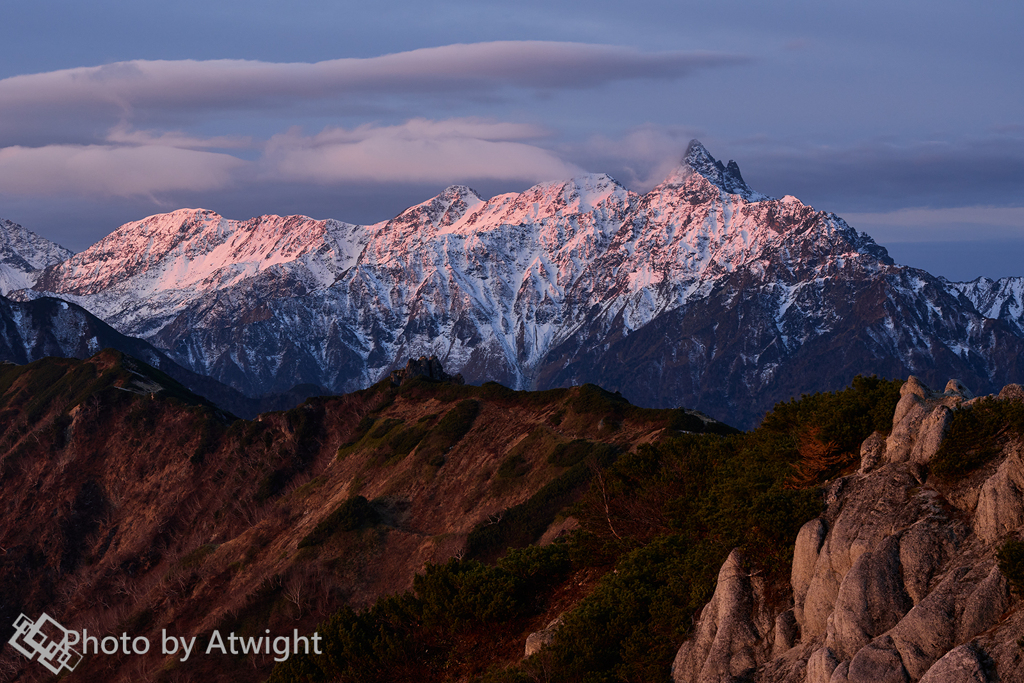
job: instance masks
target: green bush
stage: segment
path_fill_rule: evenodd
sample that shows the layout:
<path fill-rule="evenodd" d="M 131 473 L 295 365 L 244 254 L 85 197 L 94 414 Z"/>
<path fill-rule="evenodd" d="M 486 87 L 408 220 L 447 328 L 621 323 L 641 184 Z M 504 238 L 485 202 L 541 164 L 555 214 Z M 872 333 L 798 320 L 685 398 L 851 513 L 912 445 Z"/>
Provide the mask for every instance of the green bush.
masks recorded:
<path fill-rule="evenodd" d="M 471 428 L 480 409 L 480 403 L 472 398 L 460 402 L 445 414 L 432 431 L 432 437 L 442 439 L 450 445 L 457 443 Z"/>
<path fill-rule="evenodd" d="M 365 497 L 358 495 L 348 499 L 326 518 L 316 525 L 312 531 L 299 541 L 298 549 L 321 544 L 337 533 L 352 531 L 375 524 L 379 521 L 379 515 Z"/>
<path fill-rule="evenodd" d="M 971 407 L 956 410 L 946 435 L 930 465 L 930 472 L 943 476 L 952 476 L 965 474 L 983 465 L 999 454 L 1004 438 L 1009 435 L 1024 435 L 1024 402 L 1016 400 L 1002 400 L 986 396 Z"/>
<path fill-rule="evenodd" d="M 543 487 L 526 501 L 503 511 L 496 519 L 488 520 L 474 528 L 467 539 L 466 548 L 468 557 L 487 560 L 492 560 L 510 548 L 520 548 L 536 541 L 550 525 L 560 511 L 579 498 L 590 479 L 591 471 L 585 464 L 579 463 Z"/>
<path fill-rule="evenodd" d="M 402 420 L 394 418 L 386 418 L 377 423 L 369 433 L 369 437 L 373 439 L 382 439 L 394 428 L 404 423 Z"/>
<path fill-rule="evenodd" d="M 502 462 L 497 471 L 497 476 L 499 479 L 508 480 L 519 478 L 525 476 L 530 470 L 528 463 L 521 453 L 510 453 Z"/>
<path fill-rule="evenodd" d="M 499 633 L 518 636 L 526 619 L 536 615 L 540 603 L 536 597 L 546 593 L 564 579 L 570 567 L 565 546 L 557 545 L 513 551 L 494 567 L 474 561 L 452 560 L 441 565 L 428 564 L 424 572 L 415 577 L 413 592 L 384 598 L 362 614 L 345 607 L 317 626 L 316 630 L 323 638 L 323 656 L 299 654 L 276 666 L 268 680 L 273 683 L 289 683 L 293 681 L 342 681 L 346 683 L 447 680 L 451 663 L 478 660 L 481 652 L 474 647 L 461 647 L 456 638 L 465 633 L 484 643 Z"/>
<path fill-rule="evenodd" d="M 281 467 L 273 470 L 262 478 L 253 497 L 256 502 L 263 503 L 282 492 L 294 475 L 293 469 L 289 467 Z M 192 464 L 197 464 L 194 460 Z"/>
<path fill-rule="evenodd" d="M 388 445 L 392 450 L 392 458 L 397 459 L 409 454 L 421 441 L 428 432 L 428 428 L 424 423 L 419 423 L 413 426 L 395 431 L 388 441 Z"/>
<path fill-rule="evenodd" d="M 214 418 L 207 412 L 202 412 L 196 420 L 196 430 L 200 433 L 195 449 L 188 460 L 194 465 L 202 465 L 207 455 L 214 453 L 219 445 L 220 438 L 225 430 L 223 424 Z M 275 494 L 281 489 L 279 487 L 272 491 L 267 490 L 265 498 Z"/>
<path fill-rule="evenodd" d="M 819 431 L 822 440 L 836 443 L 838 448 L 844 452 L 857 453 L 863 440 L 875 430 L 887 434 L 891 431 L 893 414 L 900 397 L 899 391 L 903 382 L 898 380 L 884 380 L 874 376 L 866 377 L 857 375 L 847 389 L 836 392 L 817 393 L 777 404 L 761 423 L 760 429 L 778 433 L 786 433 L 797 436 L 811 426 Z"/>
<path fill-rule="evenodd" d="M 443 465 L 444 455 L 459 442 L 472 427 L 480 408 L 480 403 L 472 398 L 461 401 L 448 411 L 434 427 L 422 438 L 419 454 L 427 461 L 432 463 L 440 461 Z"/>
<path fill-rule="evenodd" d="M 578 414 L 619 414 L 626 408 L 630 406 L 629 401 L 617 393 L 609 392 L 593 384 L 585 384 L 574 389 L 574 393 L 566 402 L 568 406 Z"/>
<path fill-rule="evenodd" d="M 362 439 L 370 430 L 374 425 L 377 419 L 373 416 L 368 414 L 362 417 L 356 427 L 349 441 L 344 445 L 350 445 L 356 443 Z"/>
<path fill-rule="evenodd" d="M 552 452 L 548 457 L 548 463 L 560 467 L 571 467 L 583 461 L 589 456 L 593 456 L 596 460 L 607 461 L 613 459 L 618 450 L 614 445 L 597 442 L 592 442 L 585 439 L 576 439 L 570 442 L 557 444 Z"/>
<path fill-rule="evenodd" d="M 553 676 L 559 680 L 667 680 L 673 654 L 692 626 L 692 618 L 710 598 L 719 568 L 731 549 L 738 546 L 777 584 L 785 584 L 791 560 L 792 545 L 801 524 L 820 513 L 822 500 L 816 491 L 785 489 L 789 470 L 784 441 L 755 434 L 722 438 L 688 434 L 624 454 L 602 474 L 603 488 L 592 483 L 590 492 L 573 511 L 591 534 L 576 541 L 586 545 L 574 558 L 619 558 L 595 590 L 568 615 L 551 648 Z"/>
<path fill-rule="evenodd" d="M 199 546 L 178 560 L 173 569 L 174 571 L 181 572 L 192 570 L 197 568 L 203 564 L 208 556 L 217 550 L 218 544 L 209 543 Z"/>

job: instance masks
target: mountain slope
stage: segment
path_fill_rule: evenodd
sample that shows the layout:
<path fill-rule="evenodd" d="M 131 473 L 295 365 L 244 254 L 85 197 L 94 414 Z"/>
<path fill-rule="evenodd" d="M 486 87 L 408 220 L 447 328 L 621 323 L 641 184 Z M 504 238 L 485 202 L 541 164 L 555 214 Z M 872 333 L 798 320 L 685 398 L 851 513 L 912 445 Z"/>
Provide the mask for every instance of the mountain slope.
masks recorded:
<path fill-rule="evenodd" d="M 1018 285 L 954 285 L 921 271 L 895 265 L 883 248 L 833 214 L 808 207 L 793 197 L 771 199 L 749 188 L 734 161 L 724 165 L 693 140 L 679 168 L 644 196 L 628 191 L 606 175 L 587 175 L 485 200 L 458 185 L 386 222 L 364 227 L 300 217 L 266 216 L 239 223 L 202 210 L 184 210 L 126 225 L 90 249 L 48 270 L 27 297 L 50 293 L 77 302 L 128 334 L 138 335 L 167 350 L 177 362 L 253 396 L 307 382 L 346 392 L 372 384 L 411 357 L 435 355 L 470 382 L 496 380 L 519 389 L 598 382 L 649 406 L 689 405 L 744 425 L 754 424 L 771 405 L 799 390 L 839 388 L 864 371 L 899 377 L 915 372 L 931 383 L 955 374 L 985 392 L 1021 378 L 1024 331 Z"/>
<path fill-rule="evenodd" d="M 0 219 L 0 295 L 5 295 L 12 291 L 32 287 L 45 268 L 63 262 L 72 256 L 73 252 L 36 234 L 13 222 L 5 219 Z"/>
<path fill-rule="evenodd" d="M 24 366 L 0 365 L 0 638 L 0 669 L 6 680 L 31 680 L 43 670 L 5 645 L 20 612 L 35 618 L 44 611 L 67 627 L 101 635 L 127 633 L 153 642 L 148 656 L 89 655 L 66 681 L 204 680 L 213 681 L 262 680 L 275 663 L 272 657 L 194 656 L 187 662 L 159 655 L 160 632 L 200 636 L 200 651 L 213 629 L 247 635 L 310 633 L 319 621 L 338 610 L 366 607 L 381 597 L 409 589 L 426 562 L 442 563 L 465 554 L 483 558 L 572 529 L 572 522 L 554 517 L 583 493 L 594 471 L 630 448 L 687 430 L 730 433 L 734 430 L 682 410 L 645 411 L 593 386 L 524 395 L 494 384 L 478 387 L 434 381 L 410 371 L 396 386 L 390 380 L 354 394 L 313 399 L 290 411 L 264 414 L 254 421 L 233 420 L 160 372 L 118 352 L 105 350 L 85 360 L 48 358 Z"/>
<path fill-rule="evenodd" d="M 77 305 L 53 298 L 41 298 L 24 302 L 12 301 L 0 295 L 0 360 L 17 364 L 31 363 L 47 357 L 85 359 L 104 349 L 113 349 L 151 365 L 227 410 L 245 417 L 252 417 L 265 410 L 289 408 L 311 395 L 327 393 L 318 386 L 295 387 L 284 394 L 251 398 L 213 379 L 182 367 L 148 342 L 121 334 L 98 318 Z"/>
<path fill-rule="evenodd" d="M 960 296 L 986 317 L 1004 321 L 1019 333 L 1024 335 L 1024 277 L 1008 277 L 997 280 L 981 278 L 968 282 L 948 284 L 950 291 Z"/>

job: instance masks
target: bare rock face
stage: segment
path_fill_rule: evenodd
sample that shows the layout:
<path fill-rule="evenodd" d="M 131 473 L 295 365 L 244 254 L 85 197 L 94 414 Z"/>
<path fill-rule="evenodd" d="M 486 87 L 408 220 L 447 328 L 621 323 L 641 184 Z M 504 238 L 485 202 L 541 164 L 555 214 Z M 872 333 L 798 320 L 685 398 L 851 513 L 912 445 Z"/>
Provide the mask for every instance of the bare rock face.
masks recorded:
<path fill-rule="evenodd" d="M 807 522 L 800 530 L 795 544 L 791 583 L 795 605 L 794 614 L 797 622 L 804 624 L 805 620 L 803 612 L 805 600 L 813 578 L 816 564 L 823 544 L 827 534 L 827 529 L 823 520 L 819 518 Z"/>
<path fill-rule="evenodd" d="M 841 661 L 849 660 L 875 637 L 893 628 L 911 607 L 912 602 L 902 583 L 900 560 L 900 539 L 896 536 L 889 536 L 876 548 L 862 553 L 842 581 L 832 612 L 831 627 L 827 629 L 826 642 L 839 656 Z"/>
<path fill-rule="evenodd" d="M 808 660 L 807 664 L 806 683 L 830 683 L 833 673 L 840 663 L 839 659 L 833 651 L 828 648 L 821 648 L 814 651 Z"/>
<path fill-rule="evenodd" d="M 748 574 L 743 567 L 743 559 L 738 550 L 733 550 L 721 568 L 715 593 L 703 611 L 695 637 L 680 648 L 672 667 L 673 680 L 706 683 L 721 681 L 738 681 L 748 676 L 770 652 L 769 638 L 776 620 L 764 607 L 763 597 L 765 588 L 763 579 Z"/>
<path fill-rule="evenodd" d="M 891 638 L 885 636 L 876 641 L 870 643 L 859 651 L 849 663 L 848 668 L 847 680 L 851 683 L 909 683 L 909 678 L 902 662 L 900 655 Z"/>
<path fill-rule="evenodd" d="M 874 433 L 863 444 L 860 471 L 830 483 L 821 491 L 828 507 L 822 517 L 805 523 L 796 538 L 791 576 L 792 606 L 777 614 L 773 624 L 760 615 L 766 610 L 733 554 L 723 566 L 715 596 L 701 614 L 695 637 L 681 646 L 672 670 L 675 683 L 747 680 L 768 683 L 958 683 L 1017 680 L 1024 668 L 1017 640 L 1024 634 L 1024 612 L 1019 615 L 994 555 L 1003 538 L 1024 533 L 1024 444 L 1010 442 L 995 463 L 956 483 L 929 480 L 927 466 L 938 449 L 956 409 L 977 399 L 959 382 L 951 379 L 942 393 L 934 392 L 912 376 L 903 388 L 889 437 Z M 1024 390 L 1009 386 L 1000 395 L 1001 400 L 1024 400 Z"/>
<path fill-rule="evenodd" d="M 999 467 L 995 474 L 985 482 L 981 489 L 975 517 L 977 533 L 986 541 L 992 543 L 1024 523 L 1024 458 L 1019 443 Z"/>
<path fill-rule="evenodd" d="M 920 683 L 985 683 L 989 680 L 985 673 L 977 651 L 973 646 L 964 644 L 955 648 L 944 656 L 920 679 Z"/>
<path fill-rule="evenodd" d="M 1005 400 L 1012 399 L 1024 401 L 1024 388 L 1019 384 L 1007 384 L 999 393 L 998 398 Z"/>
<path fill-rule="evenodd" d="M 886 438 L 881 432 L 873 432 L 862 444 L 860 453 L 861 459 L 860 473 L 865 473 L 874 469 L 882 463 L 886 452 Z"/>

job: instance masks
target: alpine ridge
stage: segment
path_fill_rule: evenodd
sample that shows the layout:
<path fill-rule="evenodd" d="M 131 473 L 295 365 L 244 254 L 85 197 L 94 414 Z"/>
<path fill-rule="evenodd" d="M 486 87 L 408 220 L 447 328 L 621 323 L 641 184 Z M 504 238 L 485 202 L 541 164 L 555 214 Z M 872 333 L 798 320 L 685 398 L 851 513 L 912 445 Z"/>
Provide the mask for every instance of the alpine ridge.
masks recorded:
<path fill-rule="evenodd" d="M 371 385 L 413 357 L 434 356 L 472 384 L 492 379 L 516 388 L 538 389 L 592 382 L 620 392 L 637 404 L 660 407 L 685 405 L 748 427 L 773 404 L 804 391 L 838 389 L 860 373 L 919 377 L 931 383 L 953 375 L 985 392 L 1024 378 L 1021 279 L 953 283 L 893 262 L 885 249 L 832 213 L 816 210 L 793 197 L 770 198 L 749 188 L 735 162 L 720 163 L 697 141 L 691 142 L 679 167 L 646 195 L 630 191 L 605 174 L 590 174 L 484 199 L 467 187 L 455 186 L 387 221 L 367 226 L 296 216 L 230 221 L 210 211 L 185 209 L 126 224 L 88 250 L 49 267 L 15 298 L 59 297 L 83 306 L 119 330 L 163 348 L 180 364 L 255 396 L 308 382 L 340 393 Z"/>

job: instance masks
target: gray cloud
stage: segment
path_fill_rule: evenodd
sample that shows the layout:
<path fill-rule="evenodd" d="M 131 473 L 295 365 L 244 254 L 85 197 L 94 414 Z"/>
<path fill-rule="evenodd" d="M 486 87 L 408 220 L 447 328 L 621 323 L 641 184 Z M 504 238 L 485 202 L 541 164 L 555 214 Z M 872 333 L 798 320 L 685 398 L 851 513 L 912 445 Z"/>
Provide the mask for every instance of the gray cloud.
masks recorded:
<path fill-rule="evenodd" d="M 739 162 L 745 178 L 752 187 L 775 196 L 790 194 L 820 209 L 838 212 L 886 212 L 911 207 L 944 208 L 962 206 L 1011 206 L 1024 204 L 1024 138 L 1012 135 L 995 135 L 990 137 L 937 142 L 923 141 L 898 144 L 871 141 L 849 146 L 809 146 L 801 144 L 785 145 L 760 141 L 730 144 L 728 154 Z"/>
<path fill-rule="evenodd" d="M 608 173 L 634 191 L 646 192 L 665 179 L 680 162 L 684 151 L 690 139 L 702 137 L 700 130 L 682 126 L 661 126 L 647 124 L 629 129 L 619 136 L 594 135 L 579 143 L 560 145 L 559 150 L 563 157 L 591 171 Z"/>
<path fill-rule="evenodd" d="M 273 63 L 244 60 L 129 61 L 0 79 L 0 117 L 22 116 L 40 110 L 97 109 L 129 119 L 140 110 L 181 110 L 237 108 L 300 100 L 317 100 L 354 95 L 456 91 L 487 91 L 506 86 L 529 88 L 584 88 L 629 79 L 674 79 L 688 75 L 697 70 L 738 64 L 749 60 L 743 56 L 712 52 L 643 52 L 630 47 L 542 41 L 501 41 L 426 48 L 369 58 L 349 58 L 310 63 Z"/>

